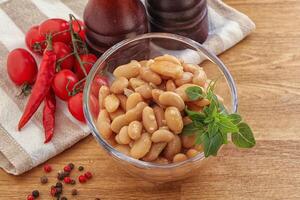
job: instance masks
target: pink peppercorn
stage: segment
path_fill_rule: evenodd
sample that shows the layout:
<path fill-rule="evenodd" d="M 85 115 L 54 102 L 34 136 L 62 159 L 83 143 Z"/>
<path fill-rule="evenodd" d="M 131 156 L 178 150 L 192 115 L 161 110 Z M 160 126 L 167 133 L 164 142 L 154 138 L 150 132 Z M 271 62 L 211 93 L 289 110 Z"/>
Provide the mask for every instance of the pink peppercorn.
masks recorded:
<path fill-rule="evenodd" d="M 57 189 L 53 186 L 52 185 L 50 192 L 51 196 L 56 196 L 57 193 Z"/>
<path fill-rule="evenodd" d="M 52 167 L 50 165 L 46 164 L 44 166 L 44 170 L 47 174 L 48 173 L 52 171 Z"/>
<path fill-rule="evenodd" d="M 64 171 L 66 172 L 70 172 L 72 170 L 70 166 L 68 165 L 64 167 Z"/>
<path fill-rule="evenodd" d="M 79 182 L 81 183 L 85 183 L 87 179 L 86 178 L 84 175 L 80 175 L 78 178 Z"/>
<path fill-rule="evenodd" d="M 69 177 L 65 177 L 64 179 L 64 183 L 69 184 L 71 183 L 72 179 Z"/>
<path fill-rule="evenodd" d="M 83 175 L 88 179 L 91 179 L 92 177 L 92 176 L 91 172 L 87 172 Z"/>
<path fill-rule="evenodd" d="M 27 198 L 27 200 L 34 200 L 34 196 L 32 195 L 28 195 Z"/>

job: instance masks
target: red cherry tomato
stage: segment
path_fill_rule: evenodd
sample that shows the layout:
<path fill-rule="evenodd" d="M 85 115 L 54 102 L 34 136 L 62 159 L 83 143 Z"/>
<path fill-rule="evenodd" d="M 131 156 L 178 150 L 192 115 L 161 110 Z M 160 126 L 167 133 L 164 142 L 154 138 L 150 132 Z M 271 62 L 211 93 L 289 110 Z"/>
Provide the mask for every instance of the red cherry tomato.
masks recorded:
<path fill-rule="evenodd" d="M 90 71 L 93 65 L 97 60 L 97 57 L 95 55 L 91 54 L 82 54 L 84 55 L 80 55 L 80 58 L 83 63 L 84 63 L 83 65 L 87 73 L 87 75 Z M 75 72 L 77 75 L 79 79 L 81 79 L 85 77 L 85 75 L 83 71 L 80 66 L 79 62 L 76 59 L 75 66 Z"/>
<path fill-rule="evenodd" d="M 106 76 L 102 76 L 98 74 L 99 75 L 96 75 L 92 83 L 91 88 L 91 92 L 97 99 L 99 95 L 99 90 L 101 86 L 105 85 L 108 86 L 108 78 Z"/>
<path fill-rule="evenodd" d="M 96 97 L 92 94 L 90 96 L 89 104 L 91 112 L 94 118 L 97 118 L 99 111 L 99 103 Z"/>
<path fill-rule="evenodd" d="M 72 22 L 72 26 L 74 30 L 74 32 L 78 33 L 80 37 L 84 42 L 85 40 L 86 35 L 85 31 L 84 24 L 81 20 L 73 20 Z"/>
<path fill-rule="evenodd" d="M 72 91 L 74 87 L 74 85 L 78 82 L 78 78 L 77 77 L 71 70 L 65 69 L 63 70 L 62 70 L 55 75 L 52 85 L 52 87 L 56 95 L 57 96 L 63 100 L 67 100 L 70 98 L 69 93 L 69 91 Z"/>
<path fill-rule="evenodd" d="M 78 120 L 82 122 L 86 122 L 85 121 L 83 110 L 83 93 L 81 92 L 69 98 L 68 103 L 68 108 L 71 114 Z"/>
<path fill-rule="evenodd" d="M 53 42 L 63 42 L 67 44 L 69 44 L 71 40 L 71 36 L 69 30 L 69 25 L 67 21 L 62 19 L 56 18 L 51 18 L 53 19 L 48 19 L 41 23 L 39 27 L 39 34 L 45 36 L 50 33 L 53 34 Z"/>
<path fill-rule="evenodd" d="M 53 50 L 55 53 L 57 57 L 57 61 L 59 61 L 61 59 L 65 58 L 59 65 L 61 69 L 70 69 L 70 71 L 73 67 L 75 62 L 75 57 L 72 55 L 70 56 L 71 52 L 72 54 L 72 49 L 69 46 L 62 42 L 54 42 L 53 45 Z"/>
<path fill-rule="evenodd" d="M 16 85 L 29 84 L 33 84 L 35 81 L 37 74 L 38 70 L 36 62 L 31 54 L 27 50 L 19 48 L 12 50 L 8 55 L 7 62 L 7 71 L 10 78 Z"/>
<path fill-rule="evenodd" d="M 46 40 L 45 36 L 41 35 L 40 36 L 39 30 L 39 26 L 34 26 L 30 28 L 26 34 L 25 38 L 25 42 L 27 46 L 32 52 L 42 55 L 46 46 Z"/>

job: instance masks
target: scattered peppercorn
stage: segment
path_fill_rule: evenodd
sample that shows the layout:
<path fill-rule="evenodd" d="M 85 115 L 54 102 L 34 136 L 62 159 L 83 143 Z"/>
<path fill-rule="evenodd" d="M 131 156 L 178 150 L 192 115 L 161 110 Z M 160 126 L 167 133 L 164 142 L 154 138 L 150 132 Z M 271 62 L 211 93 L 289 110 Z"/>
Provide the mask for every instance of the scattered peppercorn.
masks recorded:
<path fill-rule="evenodd" d="M 62 187 L 56 187 L 56 192 L 57 194 L 61 194 L 62 192 Z"/>
<path fill-rule="evenodd" d="M 70 177 L 65 177 L 64 179 L 64 183 L 69 184 L 70 184 L 72 180 L 71 179 Z"/>
<path fill-rule="evenodd" d="M 81 183 L 85 183 L 86 181 L 86 177 L 84 175 L 80 175 L 78 178 L 79 182 Z"/>
<path fill-rule="evenodd" d="M 70 172 L 64 172 L 62 173 L 64 177 L 66 177 L 70 176 Z"/>
<path fill-rule="evenodd" d="M 61 197 L 61 200 L 67 200 L 67 198 L 65 197 Z"/>
<path fill-rule="evenodd" d="M 69 167 L 73 170 L 75 166 L 73 163 L 69 163 L 68 166 L 71 166 Z"/>
<path fill-rule="evenodd" d="M 92 177 L 92 176 L 91 172 L 87 172 L 83 175 L 88 179 L 91 179 Z"/>
<path fill-rule="evenodd" d="M 42 184 L 46 184 L 48 182 L 48 178 L 46 176 L 42 176 L 40 179 L 40 181 Z"/>
<path fill-rule="evenodd" d="M 77 189 L 72 189 L 72 195 L 75 196 L 78 194 L 78 193 Z"/>
<path fill-rule="evenodd" d="M 58 173 L 57 175 L 57 179 L 61 181 L 63 180 L 65 176 L 64 175 L 63 173 Z"/>
<path fill-rule="evenodd" d="M 55 187 L 58 188 L 62 188 L 63 186 L 61 182 L 57 182 Z"/>
<path fill-rule="evenodd" d="M 33 192 L 32 190 L 32 196 L 35 198 L 39 197 L 39 191 L 38 190 L 34 190 Z"/>
<path fill-rule="evenodd" d="M 51 196 L 56 196 L 57 194 L 57 188 L 55 186 L 51 186 L 51 188 L 50 192 Z"/>
<path fill-rule="evenodd" d="M 64 171 L 66 172 L 70 172 L 71 171 L 71 167 L 68 165 L 64 167 Z"/>
<path fill-rule="evenodd" d="M 44 166 L 44 170 L 47 174 L 48 173 L 52 171 L 52 167 L 50 165 L 46 164 Z"/>
<path fill-rule="evenodd" d="M 102 200 L 99 198 L 95 198 L 95 200 Z"/>
<path fill-rule="evenodd" d="M 78 169 L 79 171 L 83 171 L 84 169 L 84 167 L 83 166 L 79 166 Z"/>
<path fill-rule="evenodd" d="M 76 183 L 76 182 L 73 178 L 71 181 L 71 185 L 75 185 Z"/>
<path fill-rule="evenodd" d="M 27 198 L 27 200 L 34 200 L 34 196 L 32 195 L 28 195 Z"/>

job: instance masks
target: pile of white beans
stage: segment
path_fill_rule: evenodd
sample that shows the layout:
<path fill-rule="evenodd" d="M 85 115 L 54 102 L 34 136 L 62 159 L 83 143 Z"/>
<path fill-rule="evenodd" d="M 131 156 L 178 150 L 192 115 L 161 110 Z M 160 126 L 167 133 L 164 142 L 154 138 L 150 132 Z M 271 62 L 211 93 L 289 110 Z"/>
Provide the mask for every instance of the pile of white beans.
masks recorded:
<path fill-rule="evenodd" d="M 148 60 L 138 62 L 134 60 L 127 64 L 119 66 L 114 70 L 113 74 L 116 79 L 112 83 L 110 87 L 102 86 L 99 91 L 99 97 L 100 111 L 97 120 L 97 127 L 102 136 L 117 150 L 136 159 L 140 159 L 144 161 L 165 164 L 173 162 L 180 162 L 197 155 L 203 148 L 199 145 L 195 145 L 195 136 L 187 136 L 181 134 L 184 125 L 192 122 L 184 113 L 185 106 L 194 111 L 201 111 L 205 105 L 209 105 L 209 101 L 205 99 L 194 101 L 190 101 L 185 92 L 186 88 L 193 86 L 198 86 L 205 90 L 209 82 L 203 69 L 197 65 L 184 63 L 173 56 L 165 55 Z"/>

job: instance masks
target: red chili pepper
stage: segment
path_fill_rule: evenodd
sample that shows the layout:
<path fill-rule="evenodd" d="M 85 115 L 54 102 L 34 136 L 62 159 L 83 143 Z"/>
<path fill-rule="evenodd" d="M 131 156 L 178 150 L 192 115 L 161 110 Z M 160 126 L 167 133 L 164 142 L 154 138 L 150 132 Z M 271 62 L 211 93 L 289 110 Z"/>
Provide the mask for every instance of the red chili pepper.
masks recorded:
<path fill-rule="evenodd" d="M 44 143 L 45 143 L 49 142 L 52 138 L 54 133 L 55 119 L 56 102 L 55 95 L 52 89 L 50 89 L 44 101 L 43 118 L 43 124 L 45 135 L 45 139 Z"/>
<path fill-rule="evenodd" d="M 18 130 L 22 130 L 21 129 L 30 119 L 36 111 L 48 93 L 48 92 L 51 87 L 53 79 L 54 79 L 56 63 L 56 55 L 53 51 L 52 46 L 51 36 L 48 40 L 48 44 L 47 48 L 44 52 L 42 61 L 38 72 L 36 81 L 32 89 L 32 92 L 27 103 L 23 114 L 19 122 L 18 126 Z"/>

